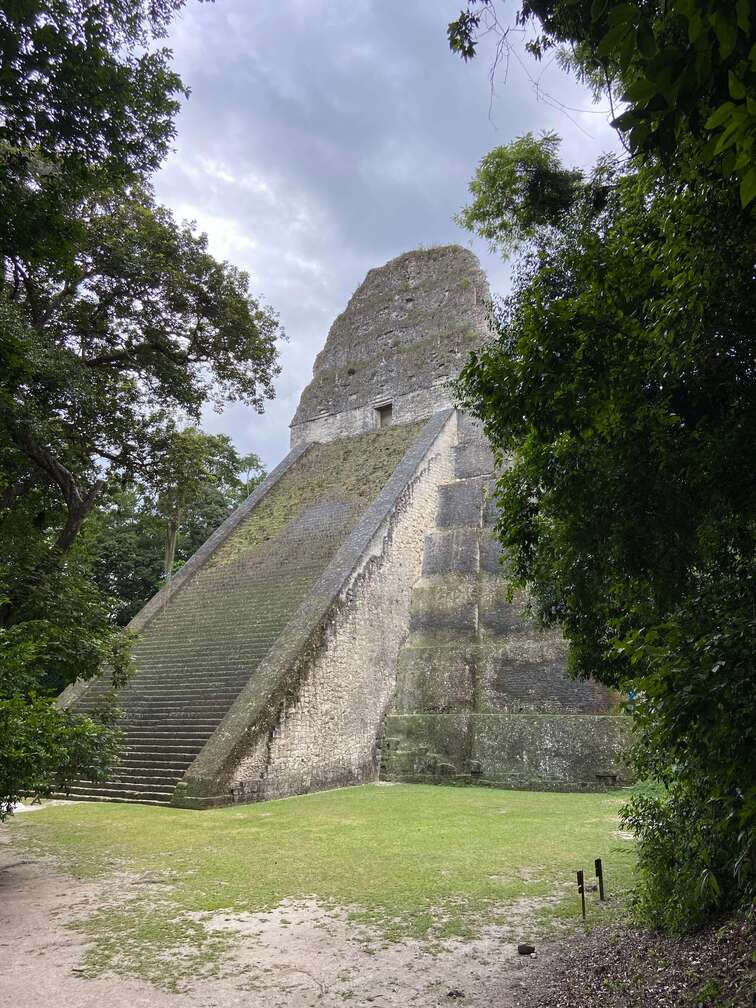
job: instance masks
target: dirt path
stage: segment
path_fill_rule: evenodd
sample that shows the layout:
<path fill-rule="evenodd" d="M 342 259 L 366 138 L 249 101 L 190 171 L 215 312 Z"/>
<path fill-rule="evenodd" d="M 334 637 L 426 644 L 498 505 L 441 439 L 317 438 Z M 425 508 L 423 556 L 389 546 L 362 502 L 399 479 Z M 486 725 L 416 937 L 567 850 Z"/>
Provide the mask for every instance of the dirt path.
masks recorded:
<path fill-rule="evenodd" d="M 84 883 L 64 874 L 47 860 L 31 860 L 13 850 L 7 831 L 0 830 L 0 1008 L 148 1008 L 317 1008 L 346 1004 L 422 1008 L 454 1004 L 503 1008 L 519 1006 L 548 962 L 548 956 L 534 959 L 518 957 L 514 943 L 526 930 L 527 909 L 513 908 L 507 933 L 493 929 L 476 941 L 450 943 L 432 952 L 411 941 L 385 945 L 379 936 L 349 922 L 346 913 L 323 908 L 314 901 L 282 905 L 270 913 L 202 917 L 203 925 L 213 930 L 232 930 L 238 935 L 217 979 L 195 981 L 189 976 L 187 989 L 179 993 L 165 992 L 137 978 L 106 975 L 93 978 L 82 975 L 82 958 L 87 948 L 86 938 L 65 926 L 92 913 L 101 903 L 107 883 Z"/>

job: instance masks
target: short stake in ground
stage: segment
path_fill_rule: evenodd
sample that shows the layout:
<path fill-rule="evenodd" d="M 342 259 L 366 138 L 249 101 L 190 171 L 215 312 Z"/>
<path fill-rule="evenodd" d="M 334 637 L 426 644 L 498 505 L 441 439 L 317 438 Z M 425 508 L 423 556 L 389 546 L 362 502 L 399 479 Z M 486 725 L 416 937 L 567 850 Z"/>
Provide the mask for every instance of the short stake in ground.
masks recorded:
<path fill-rule="evenodd" d="M 596 858 L 594 863 L 595 867 L 595 874 L 598 881 L 599 891 L 599 897 L 600 901 L 605 901 L 604 881 L 602 859 L 600 858 Z"/>
<path fill-rule="evenodd" d="M 584 881 L 584 873 L 582 869 L 576 872 L 578 889 L 581 899 L 582 917 L 585 921 L 586 917 L 585 888 Z"/>

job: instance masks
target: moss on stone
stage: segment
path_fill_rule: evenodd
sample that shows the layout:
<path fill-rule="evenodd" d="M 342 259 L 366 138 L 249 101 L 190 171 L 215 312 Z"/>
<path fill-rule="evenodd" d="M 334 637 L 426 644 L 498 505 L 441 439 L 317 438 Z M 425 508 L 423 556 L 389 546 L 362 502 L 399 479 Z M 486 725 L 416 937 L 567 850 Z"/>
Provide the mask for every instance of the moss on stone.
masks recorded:
<path fill-rule="evenodd" d="M 313 504 L 320 502 L 340 502 L 351 506 L 356 518 L 378 494 L 409 447 L 418 435 L 421 424 L 390 427 L 367 434 L 322 444 L 312 444 L 299 461 L 286 473 L 227 541 L 209 561 L 212 566 L 227 564 L 249 550 L 272 538 Z"/>

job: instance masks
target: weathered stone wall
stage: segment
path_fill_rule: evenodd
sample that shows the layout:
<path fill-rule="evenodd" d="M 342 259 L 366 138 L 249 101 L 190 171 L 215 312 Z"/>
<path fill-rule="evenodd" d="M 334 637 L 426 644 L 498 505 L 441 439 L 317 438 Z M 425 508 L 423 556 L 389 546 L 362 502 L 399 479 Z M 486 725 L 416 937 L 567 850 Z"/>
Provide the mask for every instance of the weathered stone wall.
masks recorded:
<path fill-rule="evenodd" d="M 613 715 L 525 714 L 487 714 L 461 712 L 454 714 L 430 714 L 390 715 L 386 720 L 382 752 L 381 777 L 388 781 L 476 784 L 512 788 L 531 788 L 541 790 L 599 790 L 628 784 L 633 778 L 626 761 L 630 730 L 629 719 Z"/>
<path fill-rule="evenodd" d="M 314 442 L 325 442 L 357 435 L 376 430 L 379 424 L 377 406 L 390 397 L 385 395 L 376 398 L 375 405 L 368 405 L 336 413 L 330 413 L 293 425 L 291 429 L 291 448 Z M 438 378 L 438 384 L 432 388 L 419 390 L 391 398 L 392 408 L 391 425 L 412 424 L 451 407 L 452 403 L 448 377 Z"/>
<path fill-rule="evenodd" d="M 335 601 L 321 643 L 301 673 L 296 699 L 281 712 L 279 719 L 267 736 L 256 740 L 235 771 L 231 787 L 238 797 L 269 798 L 376 779 L 379 763 L 377 743 L 383 718 L 394 690 L 398 649 L 407 632 L 411 587 L 419 574 L 426 530 L 435 513 L 438 486 L 449 479 L 452 469 L 452 448 L 457 422 L 453 416 L 413 473 L 412 478 L 365 549 L 352 574 Z"/>
<path fill-rule="evenodd" d="M 601 684 L 574 680 L 566 674 L 567 646 L 559 631 L 536 626 L 521 593 L 510 599 L 493 529 L 497 515 L 493 493 L 493 458 L 477 422 L 459 414 L 459 442 L 454 449 L 454 480 L 440 487 L 437 512 L 426 539 L 422 571 L 412 593 L 410 633 L 398 656 L 396 693 L 387 723 L 382 775 L 388 779 L 495 783 L 504 786 L 575 789 L 617 785 L 628 777 L 619 755 L 626 744 L 626 719 L 614 715 L 618 699 Z"/>
<path fill-rule="evenodd" d="M 488 284 L 475 255 L 455 245 L 406 253 L 368 274 L 330 330 L 324 349 L 316 359 L 312 381 L 304 391 L 292 424 L 292 446 L 309 440 L 325 441 L 372 429 L 380 422 L 375 408 L 389 402 L 393 405 L 392 423 L 409 423 L 428 416 L 452 404 L 447 382 L 458 374 L 470 350 L 480 345 L 487 335 Z"/>

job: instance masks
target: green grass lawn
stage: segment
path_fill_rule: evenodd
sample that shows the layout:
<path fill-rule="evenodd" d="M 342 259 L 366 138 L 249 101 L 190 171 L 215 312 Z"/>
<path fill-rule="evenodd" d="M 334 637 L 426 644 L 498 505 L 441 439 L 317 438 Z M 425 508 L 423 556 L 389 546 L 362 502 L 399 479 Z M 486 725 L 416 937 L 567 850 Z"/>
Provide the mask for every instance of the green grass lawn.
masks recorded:
<path fill-rule="evenodd" d="M 413 785 L 379 786 L 369 785 L 260 804 L 200 812 L 134 806 L 87 803 L 53 806 L 11 820 L 13 840 L 30 851 L 56 856 L 65 868 L 82 879 L 127 873 L 169 884 L 105 907 L 80 925 L 94 942 L 89 959 L 93 971 L 107 967 L 151 975 L 157 962 L 183 943 L 208 964 L 217 961 L 223 941 L 206 933 L 192 912 L 269 910 L 283 901 L 314 897 L 322 904 L 348 908 L 355 920 L 367 924 L 386 941 L 411 936 L 434 941 L 448 936 L 475 937 L 485 925 L 505 919 L 507 904 L 521 897 L 560 896 L 547 915 L 576 916 L 575 870 L 582 866 L 590 876 L 595 856 L 603 857 L 609 890 L 615 895 L 628 887 L 634 864 L 633 844 L 617 836 L 617 814 L 624 796 L 601 794 L 557 794 Z"/>

